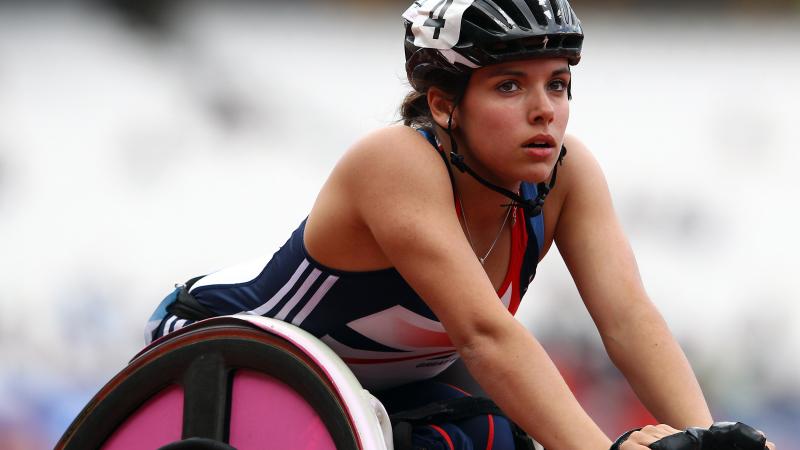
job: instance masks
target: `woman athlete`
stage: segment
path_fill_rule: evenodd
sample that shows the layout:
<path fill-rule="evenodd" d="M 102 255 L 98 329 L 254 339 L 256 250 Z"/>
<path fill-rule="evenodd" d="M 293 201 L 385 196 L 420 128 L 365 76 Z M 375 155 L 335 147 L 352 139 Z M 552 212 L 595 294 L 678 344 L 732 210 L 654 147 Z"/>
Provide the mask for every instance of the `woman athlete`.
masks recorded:
<path fill-rule="evenodd" d="M 613 443 L 582 409 L 542 346 L 513 316 L 540 260 L 556 242 L 609 354 L 646 407 L 663 424 L 632 432 L 613 445 L 623 450 L 638 450 L 688 427 L 709 427 L 713 420 L 690 365 L 642 286 L 634 257 L 614 211 L 602 171 L 585 145 L 567 133 L 572 66 L 579 62 L 583 35 L 579 20 L 566 0 L 417 0 L 404 14 L 407 76 L 413 89 L 401 108 L 404 125 L 380 129 L 360 140 L 343 156 L 324 185 L 308 217 L 271 259 L 222 270 L 190 281 L 165 298 L 149 323 L 146 336 L 149 341 L 204 317 L 245 312 L 286 320 L 314 334 L 340 355 L 363 384 L 385 402 L 390 412 L 412 408 L 462 392 L 464 386 L 429 382 L 460 357 L 473 379 L 509 418 L 549 450 L 607 450 Z M 413 428 L 414 445 L 423 448 L 511 448 L 511 426 L 500 417 L 484 421 L 466 421 Z"/>

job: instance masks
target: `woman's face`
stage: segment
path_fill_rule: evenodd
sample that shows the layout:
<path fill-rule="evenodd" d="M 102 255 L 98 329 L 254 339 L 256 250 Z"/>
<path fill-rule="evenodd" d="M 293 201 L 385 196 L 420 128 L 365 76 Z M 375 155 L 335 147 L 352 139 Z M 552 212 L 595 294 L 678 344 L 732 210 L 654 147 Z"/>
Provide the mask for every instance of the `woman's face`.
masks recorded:
<path fill-rule="evenodd" d="M 566 58 L 524 60 L 483 67 L 473 72 L 463 98 L 454 115 L 456 133 L 468 164 L 487 178 L 499 184 L 514 188 L 520 181 L 541 182 L 548 178 L 557 159 L 563 140 L 569 116 L 569 108 L 567 88 L 570 81 L 570 71 Z"/>

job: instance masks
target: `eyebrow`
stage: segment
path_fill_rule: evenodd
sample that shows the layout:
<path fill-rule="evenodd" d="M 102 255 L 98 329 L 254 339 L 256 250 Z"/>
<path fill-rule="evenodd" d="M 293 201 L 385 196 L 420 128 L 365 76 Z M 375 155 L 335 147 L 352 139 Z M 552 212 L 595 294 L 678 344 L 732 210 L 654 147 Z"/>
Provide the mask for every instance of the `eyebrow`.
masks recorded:
<path fill-rule="evenodd" d="M 522 71 L 512 69 L 508 68 L 499 68 L 489 73 L 489 77 L 504 76 L 511 76 L 524 77 L 528 75 L 528 74 Z M 555 70 L 551 74 L 551 76 L 556 76 L 564 74 L 571 74 L 569 66 L 565 66 Z"/>

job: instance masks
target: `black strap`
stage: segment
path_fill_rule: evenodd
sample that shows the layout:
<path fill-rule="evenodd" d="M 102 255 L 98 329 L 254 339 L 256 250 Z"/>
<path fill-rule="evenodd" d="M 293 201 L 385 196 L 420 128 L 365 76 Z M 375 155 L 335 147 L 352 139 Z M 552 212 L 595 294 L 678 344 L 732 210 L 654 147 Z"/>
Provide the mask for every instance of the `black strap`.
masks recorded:
<path fill-rule="evenodd" d="M 414 425 L 425 425 L 441 423 L 455 422 L 469 418 L 484 415 L 490 415 L 507 417 L 497 405 L 488 398 L 480 397 L 463 397 L 441 401 L 433 402 L 414 409 L 398 412 L 390 415 L 393 431 L 394 450 L 414 450 L 412 443 L 412 433 Z M 534 450 L 533 441 L 522 429 L 509 419 L 512 426 L 513 436 L 516 450 Z"/>
<path fill-rule="evenodd" d="M 203 276 L 199 276 L 188 281 L 183 285 L 178 287 L 178 294 L 175 302 L 166 307 L 167 312 L 180 318 L 195 321 L 218 316 L 197 301 L 195 297 L 189 293 L 189 289 Z"/>
<path fill-rule="evenodd" d="M 451 185 L 454 195 L 456 195 L 456 187 L 454 177 L 450 166 L 444 152 L 439 148 L 435 146 L 437 153 L 439 154 L 443 161 L 447 170 L 450 179 Z"/>
<path fill-rule="evenodd" d="M 398 422 L 397 424 L 393 424 L 392 429 L 394 450 L 414 450 L 412 438 L 413 430 L 413 425 L 408 422 Z"/>
<path fill-rule="evenodd" d="M 445 422 L 453 422 L 480 415 L 504 415 L 498 406 L 489 399 L 481 397 L 461 397 L 459 398 L 451 399 L 429 403 L 421 407 L 391 414 L 390 418 L 393 424 L 399 422 L 408 422 L 413 424 Z"/>
<path fill-rule="evenodd" d="M 507 197 L 513 201 L 512 205 L 523 208 L 530 217 L 534 217 L 540 214 L 546 198 L 556 183 L 558 166 L 563 164 L 563 159 L 567 153 L 566 147 L 562 145 L 556 165 L 554 167 L 549 183 L 542 182 L 537 184 L 538 196 L 533 199 L 526 199 L 515 193 L 492 183 L 482 177 L 469 167 L 464 161 L 463 155 L 453 152 L 450 153 L 450 160 L 460 171 L 468 174 L 484 186 Z"/>

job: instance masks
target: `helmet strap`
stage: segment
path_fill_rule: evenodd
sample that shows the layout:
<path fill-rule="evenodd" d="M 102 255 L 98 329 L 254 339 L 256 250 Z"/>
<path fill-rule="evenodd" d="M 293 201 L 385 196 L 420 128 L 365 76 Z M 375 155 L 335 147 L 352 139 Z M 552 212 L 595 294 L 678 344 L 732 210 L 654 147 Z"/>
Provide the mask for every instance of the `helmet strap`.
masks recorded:
<path fill-rule="evenodd" d="M 522 208 L 529 217 L 534 217 L 540 215 L 546 198 L 550 192 L 555 187 L 558 166 L 563 164 L 563 160 L 566 155 L 567 151 L 566 147 L 562 145 L 559 155 L 548 183 L 543 182 L 537 183 L 537 196 L 533 199 L 525 199 L 518 194 L 492 183 L 479 175 L 465 163 L 463 155 L 459 155 L 457 144 L 453 134 L 452 125 L 452 119 L 455 109 L 458 105 L 463 95 L 463 94 L 457 98 L 455 103 L 449 114 L 446 132 L 449 138 L 451 147 L 450 156 L 450 162 L 463 173 L 467 173 L 484 186 L 508 198 L 512 201 L 510 204 L 500 206 L 516 206 Z"/>

